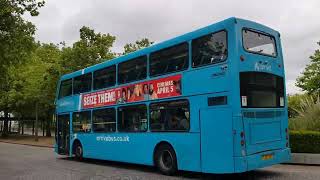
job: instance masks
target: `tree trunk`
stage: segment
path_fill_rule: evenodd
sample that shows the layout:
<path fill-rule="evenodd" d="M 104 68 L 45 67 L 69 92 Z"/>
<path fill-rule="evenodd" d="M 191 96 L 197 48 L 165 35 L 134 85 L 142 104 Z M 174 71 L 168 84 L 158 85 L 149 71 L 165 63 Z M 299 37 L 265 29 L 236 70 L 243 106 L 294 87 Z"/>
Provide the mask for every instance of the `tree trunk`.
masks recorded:
<path fill-rule="evenodd" d="M 55 116 L 50 116 L 51 113 L 47 113 L 50 115 L 46 118 L 46 135 L 47 137 L 51 137 L 51 123 L 54 117 Z"/>
<path fill-rule="evenodd" d="M 18 134 L 20 134 L 21 130 L 21 119 L 19 114 L 18 119 Z"/>
<path fill-rule="evenodd" d="M 4 112 L 5 117 L 3 125 L 2 137 L 8 137 L 8 124 L 9 118 L 8 113 L 8 109 L 5 109 Z"/>
<path fill-rule="evenodd" d="M 44 126 L 45 128 L 44 122 L 45 124 L 44 119 L 41 120 L 42 136 L 46 135 L 45 134 L 45 131 Z"/>
<path fill-rule="evenodd" d="M 24 125 L 23 116 L 22 119 L 21 124 L 22 122 L 21 127 L 21 134 L 24 135 Z"/>
<path fill-rule="evenodd" d="M 34 135 L 35 131 L 35 121 L 32 121 L 32 135 Z"/>
<path fill-rule="evenodd" d="M 11 127 L 12 127 L 12 120 L 11 119 L 9 120 L 9 128 L 8 128 L 8 132 L 11 133 L 12 130 L 11 130 Z M 10 118 L 10 117 L 9 117 Z"/>
<path fill-rule="evenodd" d="M 36 115 L 35 120 L 35 141 L 38 141 L 38 102 L 36 102 L 35 113 L 35 117 Z"/>

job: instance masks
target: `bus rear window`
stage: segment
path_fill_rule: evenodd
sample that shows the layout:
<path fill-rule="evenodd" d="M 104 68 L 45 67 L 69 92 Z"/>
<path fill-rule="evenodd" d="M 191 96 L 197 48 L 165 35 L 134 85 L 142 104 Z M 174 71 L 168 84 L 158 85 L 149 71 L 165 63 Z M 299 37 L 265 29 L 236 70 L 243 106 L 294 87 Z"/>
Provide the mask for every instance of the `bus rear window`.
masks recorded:
<path fill-rule="evenodd" d="M 284 107 L 284 82 L 282 77 L 267 73 L 259 72 L 241 72 L 240 75 L 240 86 L 241 103 L 242 107 L 253 108 L 267 108 Z"/>
<path fill-rule="evenodd" d="M 276 48 L 275 39 L 273 36 L 264 34 L 250 30 L 246 29 L 245 28 L 242 32 L 243 38 L 243 45 L 245 50 L 249 52 L 259 54 L 276 57 L 277 55 Z"/>

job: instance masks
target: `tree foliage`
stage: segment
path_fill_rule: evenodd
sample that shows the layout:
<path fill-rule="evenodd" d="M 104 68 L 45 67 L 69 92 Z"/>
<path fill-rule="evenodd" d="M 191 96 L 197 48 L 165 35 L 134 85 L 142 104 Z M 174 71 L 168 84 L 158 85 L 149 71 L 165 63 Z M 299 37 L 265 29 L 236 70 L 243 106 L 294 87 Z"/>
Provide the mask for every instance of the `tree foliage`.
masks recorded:
<path fill-rule="evenodd" d="M 80 30 L 80 40 L 76 42 L 70 47 L 62 47 L 62 60 L 61 62 L 66 71 L 64 72 L 70 72 L 82 69 L 89 66 L 111 59 L 115 57 L 115 53 L 112 52 L 111 49 L 116 38 L 109 34 L 105 34 L 97 33 L 92 29 L 88 27 L 84 26 Z"/>
<path fill-rule="evenodd" d="M 38 2 L 34 0 L 1 0 L 0 5 L 0 56 L 0 61 L 1 63 L 0 68 L 0 72 L 4 72 L 7 68 L 5 67 L 23 61 L 25 56 L 32 50 L 34 41 L 33 36 L 35 32 L 35 28 L 33 24 L 24 20 L 21 16 L 26 12 L 28 12 L 34 16 L 39 15 L 38 8 L 44 6 L 44 1 Z"/>
<path fill-rule="evenodd" d="M 44 5 L 43 1 L 39 2 L 35 0 L 1 0 L 0 3 L 0 71 L 0 109 L 4 111 L 4 114 L 6 118 L 4 122 L 3 136 L 6 136 L 8 132 L 8 128 L 7 126 L 8 122 L 7 118 L 11 107 L 10 102 L 10 92 L 14 87 L 14 77 L 12 77 L 12 73 L 14 66 L 18 65 L 22 63 L 28 58 L 35 47 L 34 39 L 33 36 L 35 32 L 35 26 L 31 23 L 24 20 L 22 16 L 25 12 L 29 12 L 33 16 L 39 15 L 38 9 Z"/>
<path fill-rule="evenodd" d="M 320 88 L 320 51 L 318 48 L 312 56 L 310 56 L 311 61 L 310 64 L 307 65 L 305 69 L 302 73 L 297 79 L 296 85 L 301 88 L 305 91 L 309 93 L 319 92 Z M 318 45 L 320 45 L 320 42 L 318 42 Z"/>
<path fill-rule="evenodd" d="M 124 46 L 124 51 L 123 53 L 124 55 L 138 50 L 141 49 L 151 46 L 154 42 L 151 41 L 147 38 L 142 38 L 144 39 L 138 40 L 134 43 L 129 43 Z"/>
<path fill-rule="evenodd" d="M 33 117 L 38 114 L 40 118 L 47 120 L 47 135 L 50 135 L 50 131 L 52 122 L 52 116 L 55 111 L 55 107 L 54 102 L 56 94 L 57 84 L 60 76 L 116 57 L 116 53 L 111 50 L 117 37 L 107 34 L 96 32 L 91 28 L 84 26 L 79 30 L 80 39 L 68 47 L 64 42 L 59 45 L 51 44 L 35 43 L 34 36 L 36 29 L 33 24 L 24 20 L 21 16 L 27 12 L 32 16 L 37 16 L 40 8 L 44 5 L 44 1 L 30 0 L 1 0 L 0 5 L 0 88 L 0 112 L 3 111 L 6 116 L 10 113 L 20 117 Z M 154 43 L 145 38 L 133 43 L 126 44 L 124 48 L 125 50 L 124 54 L 149 46 Z M 8 124 L 6 119 L 4 126 L 4 131 L 3 135 L 7 135 Z M 41 110 L 36 113 L 36 109 Z"/>

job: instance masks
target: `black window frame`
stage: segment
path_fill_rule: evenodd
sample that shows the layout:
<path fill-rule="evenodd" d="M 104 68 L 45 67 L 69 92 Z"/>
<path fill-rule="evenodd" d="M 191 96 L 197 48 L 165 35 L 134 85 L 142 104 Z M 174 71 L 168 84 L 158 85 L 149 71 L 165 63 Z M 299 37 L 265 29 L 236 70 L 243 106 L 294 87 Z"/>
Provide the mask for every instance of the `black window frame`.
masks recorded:
<path fill-rule="evenodd" d="M 148 71 L 148 61 L 147 63 L 148 59 L 148 56 L 146 55 L 142 55 L 137 57 L 136 57 L 132 59 L 119 63 L 117 67 L 117 81 L 119 85 L 124 84 L 130 83 L 142 80 L 147 78 L 148 74 L 147 69 Z M 144 61 L 145 65 L 145 72 L 144 76 L 140 77 L 140 78 L 127 81 L 123 82 L 122 78 L 120 78 L 121 76 L 120 77 L 121 71 L 121 67 L 122 69 L 121 65 L 128 64 L 139 60 Z"/>
<path fill-rule="evenodd" d="M 72 128 L 72 132 L 75 133 L 91 133 L 92 131 L 92 114 L 91 110 L 84 110 L 86 111 L 81 111 L 73 112 L 72 115 L 72 122 L 71 124 Z M 74 131 L 74 123 L 75 121 L 74 122 L 75 117 L 74 119 L 75 114 L 80 114 L 81 116 L 81 113 L 89 113 L 89 120 L 88 124 L 90 125 L 90 130 L 88 131 Z"/>
<path fill-rule="evenodd" d="M 92 118 L 91 119 L 92 125 L 91 130 L 92 128 L 92 132 L 97 133 L 113 133 L 117 131 L 117 112 L 116 108 L 112 107 L 108 107 L 106 108 L 101 108 L 92 110 L 92 116 L 91 116 Z M 99 111 L 103 111 L 105 110 L 112 110 L 113 112 L 112 111 L 114 118 L 113 116 L 114 120 L 114 130 L 112 131 L 96 131 L 94 127 L 95 112 Z M 105 119 L 104 122 L 106 122 Z"/>
<path fill-rule="evenodd" d="M 88 92 L 92 91 L 92 72 L 88 72 L 90 73 L 87 73 L 77 76 L 73 78 L 73 95 L 75 95 Z M 90 76 L 90 87 L 87 91 L 75 92 L 76 88 L 75 83 L 75 79 L 78 78 L 83 77 L 85 76 Z M 81 83 L 83 83 L 82 81 Z"/>
<path fill-rule="evenodd" d="M 177 99 L 173 100 L 167 100 L 163 101 L 155 102 L 149 104 L 149 118 L 148 116 L 149 122 L 149 128 L 150 132 L 163 132 L 167 133 L 174 132 L 182 132 L 180 133 L 190 132 L 191 126 L 191 114 L 190 101 L 187 99 Z M 189 127 L 186 129 L 178 130 L 180 129 L 172 130 L 166 130 L 168 129 L 160 130 L 153 130 L 151 126 L 152 125 L 151 118 L 151 113 L 153 109 L 152 110 L 152 105 L 156 105 L 168 103 L 175 102 L 180 102 L 178 101 L 183 101 L 187 102 L 187 108 L 189 113 L 189 117 L 188 121 L 189 123 Z M 167 108 L 164 109 L 167 110 Z"/>
<path fill-rule="evenodd" d="M 58 99 L 59 99 L 66 97 L 74 95 L 73 94 L 73 80 L 71 77 L 70 79 L 62 80 L 60 83 L 59 90 Z M 71 90 L 70 94 L 63 96 L 61 96 L 61 92 L 62 86 L 63 83 L 67 81 L 71 81 Z"/>
<path fill-rule="evenodd" d="M 265 32 L 250 28 L 242 28 L 241 34 L 242 42 L 242 47 L 244 50 L 245 51 L 249 53 L 265 56 L 275 58 L 279 57 L 278 56 L 277 42 L 275 36 L 272 35 Z M 264 53 L 261 53 L 254 51 L 247 50 L 245 47 L 245 43 L 243 35 L 244 30 L 245 31 L 249 31 L 255 33 L 261 34 L 262 35 L 267 36 L 272 38 L 274 42 L 274 45 L 275 55 L 268 54 Z"/>
<path fill-rule="evenodd" d="M 213 65 L 218 64 L 224 62 L 228 59 L 229 53 L 229 45 L 228 41 L 229 39 L 228 34 L 228 30 L 224 29 L 220 30 L 203 35 L 198 37 L 191 40 L 191 56 L 192 54 L 191 60 L 191 64 L 192 68 L 197 68 Z M 212 35 L 219 33 L 221 32 L 225 32 L 226 36 L 226 52 L 227 50 L 226 56 L 222 60 L 211 63 L 198 65 L 196 66 L 193 65 L 194 59 L 194 54 L 193 47 L 194 49 L 193 42 L 193 41 L 203 38 L 207 36 Z"/>
<path fill-rule="evenodd" d="M 150 53 L 149 56 L 149 76 L 152 77 L 156 77 L 158 76 L 172 74 L 178 72 L 184 71 L 188 69 L 189 67 L 190 50 L 190 46 L 188 42 L 182 42 L 165 48 L 163 49 L 158 50 Z M 171 71 L 162 73 L 152 74 L 153 66 L 152 64 L 153 56 L 155 56 L 155 54 L 163 54 L 163 52 L 172 50 L 172 49 L 185 45 L 186 45 L 187 48 L 186 49 L 187 54 L 186 58 L 186 62 L 184 66 L 180 69 L 175 71 Z M 165 59 L 169 62 L 170 59 Z M 161 56 L 162 55 L 157 55 L 157 57 Z M 162 58 L 160 61 L 164 61 Z M 169 64 L 168 62 L 167 65 Z"/>
<path fill-rule="evenodd" d="M 117 81 L 116 78 L 117 80 L 117 72 L 116 65 L 112 65 L 112 66 L 105 67 L 101 69 L 94 71 L 92 75 L 93 82 L 91 83 L 93 84 L 92 87 L 93 90 L 97 90 L 111 87 L 115 86 Z M 97 75 L 95 75 L 104 71 L 110 71 L 108 70 L 112 70 L 112 73 L 114 70 L 114 80 L 112 84 L 106 86 L 100 87 L 97 88 L 96 85 L 96 81 L 97 83 L 96 79 Z M 100 73 L 99 75 L 101 75 Z"/>
<path fill-rule="evenodd" d="M 138 104 L 123 106 L 119 106 L 117 109 L 117 131 L 120 133 L 136 133 L 147 132 L 148 130 L 149 119 L 148 118 L 148 105 L 143 103 L 142 104 Z M 145 108 L 146 123 L 145 130 L 127 130 L 122 127 L 121 126 L 122 118 L 120 117 L 120 113 L 121 113 L 120 109 L 129 109 L 133 107 L 138 107 L 140 106 L 144 106 Z"/>

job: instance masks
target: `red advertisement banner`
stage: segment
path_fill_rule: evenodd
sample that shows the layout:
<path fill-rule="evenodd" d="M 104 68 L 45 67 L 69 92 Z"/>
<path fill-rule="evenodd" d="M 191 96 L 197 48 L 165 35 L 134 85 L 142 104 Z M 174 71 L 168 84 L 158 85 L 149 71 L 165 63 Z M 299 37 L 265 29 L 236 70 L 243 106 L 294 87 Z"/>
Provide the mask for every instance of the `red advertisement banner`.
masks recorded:
<path fill-rule="evenodd" d="M 171 76 L 154 80 L 133 84 L 112 89 L 104 90 L 91 93 L 83 94 L 81 100 L 81 106 L 83 109 L 90 108 L 99 107 L 121 103 L 134 102 L 145 100 L 150 100 L 154 99 L 172 97 L 181 95 L 181 75 L 174 75 L 176 76 Z"/>

